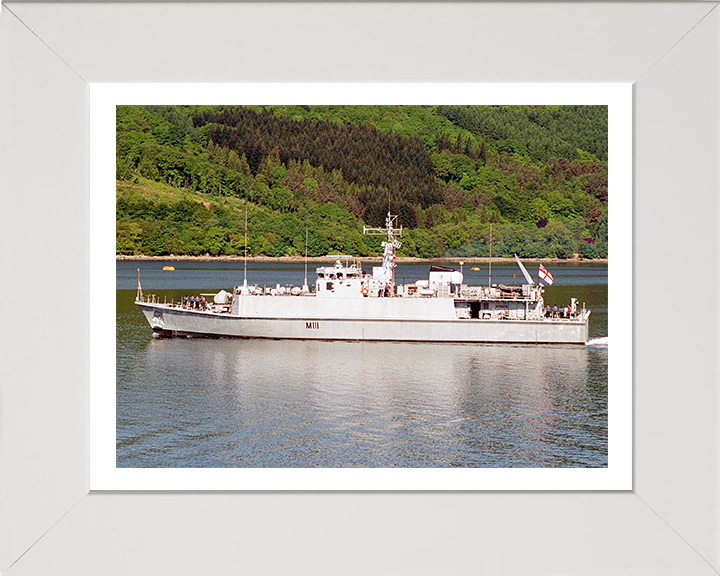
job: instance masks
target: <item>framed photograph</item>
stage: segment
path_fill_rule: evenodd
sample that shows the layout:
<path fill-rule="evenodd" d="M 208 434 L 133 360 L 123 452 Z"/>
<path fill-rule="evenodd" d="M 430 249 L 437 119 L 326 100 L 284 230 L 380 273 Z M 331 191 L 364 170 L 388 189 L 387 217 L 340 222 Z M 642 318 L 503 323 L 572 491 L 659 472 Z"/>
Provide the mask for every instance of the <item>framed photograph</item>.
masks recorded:
<path fill-rule="evenodd" d="M 702 303 L 676 306 L 672 293 L 696 294 L 682 278 L 709 275 L 716 248 L 714 197 L 717 189 L 717 14 L 713 3 L 619 4 L 308 5 L 304 4 L 126 5 L 10 3 L 0 13 L 1 70 L 7 95 L 1 104 L 3 197 L 0 282 L 5 295 L 24 287 L 16 305 L 2 301 L 3 512 L 0 527 L 0 567 L 9 574 L 96 573 L 110 556 L 119 558 L 112 570 L 241 572 L 464 573 L 479 568 L 494 573 L 581 573 L 714 574 L 720 565 L 716 525 L 717 385 L 713 358 L 718 338 Z M 115 363 L 115 114 L 117 105 L 252 104 L 425 104 L 606 105 L 609 110 L 609 193 L 612 219 L 608 279 L 613 348 L 609 353 L 607 465 L 573 467 L 335 467 L 229 466 L 117 466 Z M 320 533 L 332 551 L 321 561 L 307 554 Z M 359 541 L 374 550 L 355 563 L 347 560 Z M 269 554 L 279 546 L 298 553 Z"/>

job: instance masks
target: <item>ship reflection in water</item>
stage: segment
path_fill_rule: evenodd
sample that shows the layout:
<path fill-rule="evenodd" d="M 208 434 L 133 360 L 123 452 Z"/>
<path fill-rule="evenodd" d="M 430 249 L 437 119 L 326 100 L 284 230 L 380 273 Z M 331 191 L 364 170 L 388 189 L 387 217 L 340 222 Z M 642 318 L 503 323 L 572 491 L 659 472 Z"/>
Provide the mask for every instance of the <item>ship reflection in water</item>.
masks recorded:
<path fill-rule="evenodd" d="M 607 345 L 585 346 L 485 345 L 254 340 L 150 339 L 141 323 L 137 328 L 138 346 L 118 350 L 117 417 L 117 467 L 607 467 Z"/>

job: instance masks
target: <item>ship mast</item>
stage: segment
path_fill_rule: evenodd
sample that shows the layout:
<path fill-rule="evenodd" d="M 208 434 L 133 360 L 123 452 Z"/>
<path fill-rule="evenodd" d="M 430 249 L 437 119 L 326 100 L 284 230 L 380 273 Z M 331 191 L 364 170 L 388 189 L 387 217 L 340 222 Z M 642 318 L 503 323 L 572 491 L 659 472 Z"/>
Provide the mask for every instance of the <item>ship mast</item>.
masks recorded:
<path fill-rule="evenodd" d="M 385 228 L 373 228 L 363 227 L 363 233 L 371 235 L 386 235 L 386 240 L 381 243 L 384 249 L 382 266 L 385 278 L 389 280 L 392 288 L 391 295 L 394 294 L 394 275 L 395 261 L 394 249 L 401 247 L 402 243 L 394 237 L 402 235 L 402 226 L 398 228 L 393 228 L 393 223 L 397 221 L 398 215 L 392 215 L 388 210 Z"/>

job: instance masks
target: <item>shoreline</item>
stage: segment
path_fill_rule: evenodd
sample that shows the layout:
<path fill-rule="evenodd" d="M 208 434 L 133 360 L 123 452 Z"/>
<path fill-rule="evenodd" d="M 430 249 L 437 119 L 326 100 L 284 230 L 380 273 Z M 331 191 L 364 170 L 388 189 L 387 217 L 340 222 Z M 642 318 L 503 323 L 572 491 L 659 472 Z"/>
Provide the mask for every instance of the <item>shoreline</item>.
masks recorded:
<path fill-rule="evenodd" d="M 131 261 L 206 262 L 245 262 L 245 256 L 208 256 L 173 255 L 161 256 L 137 255 L 116 255 L 116 261 Z M 396 263 L 401 264 L 458 264 L 461 260 L 465 265 L 478 264 L 487 264 L 491 259 L 493 263 L 515 263 L 515 259 L 507 257 L 490 258 L 486 257 L 471 257 L 429 258 L 397 257 Z M 574 264 L 608 264 L 608 258 L 588 259 L 578 257 L 569 259 L 553 258 L 534 258 L 520 259 L 525 263 Z M 305 256 L 287 256 L 279 257 L 257 256 L 247 256 L 247 262 L 276 263 L 301 263 L 305 261 Z M 326 256 L 322 257 L 308 257 L 309 262 L 333 263 L 337 260 L 337 256 Z M 361 262 L 372 263 L 382 263 L 382 256 L 370 256 L 366 257 L 350 257 Z"/>

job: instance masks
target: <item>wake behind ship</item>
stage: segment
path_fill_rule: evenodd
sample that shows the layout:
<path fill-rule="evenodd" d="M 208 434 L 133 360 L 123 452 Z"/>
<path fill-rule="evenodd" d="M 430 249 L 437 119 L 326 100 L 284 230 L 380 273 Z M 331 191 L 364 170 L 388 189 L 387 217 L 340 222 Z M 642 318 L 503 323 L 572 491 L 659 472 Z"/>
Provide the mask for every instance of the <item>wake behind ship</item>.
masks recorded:
<path fill-rule="evenodd" d="M 156 334 L 164 336 L 196 336 L 249 338 L 487 343 L 584 344 L 588 338 L 590 311 L 573 299 L 559 311 L 545 308 L 541 279 L 552 284 L 552 277 L 541 269 L 541 277 L 536 284 L 517 256 L 515 257 L 527 283 L 516 286 L 468 286 L 463 283 L 463 273 L 448 267 L 431 266 L 428 277 L 410 284 L 398 285 L 394 281 L 395 249 L 400 247 L 401 228 L 394 227 L 397 217 L 388 213 L 385 228 L 365 228 L 365 233 L 385 235 L 382 266 L 373 267 L 371 274 L 363 272 L 360 263 L 350 257 L 338 257 L 334 266 L 319 266 L 313 290 L 308 289 L 307 279 L 302 287 L 262 287 L 245 282 L 231 291 L 219 290 L 207 304 L 162 302 L 155 296 L 144 297 L 139 282 L 136 302 Z"/>

